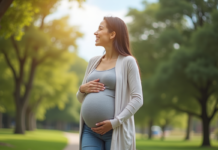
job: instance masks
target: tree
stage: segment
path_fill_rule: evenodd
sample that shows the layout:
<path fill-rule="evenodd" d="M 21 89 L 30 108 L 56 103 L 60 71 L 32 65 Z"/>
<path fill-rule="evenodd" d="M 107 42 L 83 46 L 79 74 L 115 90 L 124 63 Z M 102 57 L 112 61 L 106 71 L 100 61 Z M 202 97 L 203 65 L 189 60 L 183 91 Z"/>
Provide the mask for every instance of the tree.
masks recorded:
<path fill-rule="evenodd" d="M 0 73 L 1 71 L 0 78 L 0 110 L 0 116 L 2 116 L 0 119 L 0 125 L 2 128 L 2 121 L 3 114 L 1 113 L 14 113 L 14 107 L 13 98 L 11 94 L 12 93 L 13 85 L 13 81 L 12 75 L 10 71 L 10 69 L 7 65 L 4 60 L 4 58 L 3 54 L 0 53 Z"/>
<path fill-rule="evenodd" d="M 143 2 L 144 10 L 139 10 L 131 8 L 126 16 L 132 17 L 133 21 L 128 24 L 128 28 L 130 33 L 131 45 L 132 50 L 133 48 L 133 54 L 137 59 L 139 63 L 142 79 L 143 92 L 144 102 L 145 103 L 139 111 L 135 116 L 137 124 L 145 124 L 144 121 L 146 120 L 149 130 L 148 134 L 148 138 L 151 139 L 152 137 L 152 131 L 151 127 L 152 127 L 154 123 L 158 122 L 161 118 L 159 117 L 160 113 L 164 109 L 157 102 L 156 104 L 156 99 L 160 99 L 160 97 L 157 97 L 157 92 L 151 88 L 151 81 L 156 69 L 159 64 L 168 59 L 170 53 L 174 51 L 174 48 L 172 47 L 172 43 L 182 41 L 177 31 L 171 28 L 171 26 L 164 22 L 157 19 L 156 15 L 160 7 L 158 3 L 154 3 L 150 4 L 145 1 Z M 174 38 L 173 40 L 169 37 L 173 36 Z M 162 43 L 166 44 L 163 47 Z M 142 119 L 142 117 L 145 118 L 147 119 Z"/>
<path fill-rule="evenodd" d="M 23 29 L 25 26 L 29 26 L 33 21 L 34 19 L 32 18 L 36 17 L 36 12 L 38 15 L 38 17 L 41 21 L 40 20 L 42 27 L 43 25 L 45 17 L 55 11 L 55 7 L 57 7 L 61 1 L 61 0 L 33 0 L 0 0 L 0 35 L 1 37 L 10 38 L 10 36 L 14 34 L 15 35 L 15 39 L 20 40 L 23 35 L 24 34 Z M 76 1 L 79 3 L 79 7 L 81 7 L 83 2 L 86 0 L 67 0 L 70 2 Z"/>
<path fill-rule="evenodd" d="M 175 26 L 173 22 L 184 20 L 185 17 L 189 17 L 193 25 L 193 29 L 187 27 L 183 29 L 182 36 L 186 37 L 180 44 L 181 48 L 172 55 L 169 61 L 160 66 L 156 74 L 157 80 L 156 85 L 160 86 L 164 83 L 168 85 L 164 91 L 168 89 L 167 93 L 170 101 L 173 96 L 178 96 L 178 103 L 175 105 L 168 101 L 172 106 L 178 110 L 183 111 L 198 117 L 202 120 L 203 126 L 203 139 L 202 146 L 210 146 L 209 131 L 209 126 L 212 119 L 218 110 L 217 105 L 217 84 L 216 86 L 217 78 L 217 53 L 215 49 L 218 46 L 216 42 L 218 39 L 216 34 L 217 30 L 217 7 L 218 3 L 216 0 L 206 1 L 201 0 L 195 1 L 196 0 L 188 1 L 171 1 L 173 0 L 166 1 L 160 0 L 161 8 L 157 16 L 162 20 L 173 20 L 169 23 L 173 26 Z M 191 102 L 194 104 L 194 110 L 192 106 L 186 104 Z M 178 88 L 172 90 L 173 86 Z M 175 9 L 166 9 L 170 7 Z M 166 81 L 164 82 L 158 82 L 160 81 Z"/>
<path fill-rule="evenodd" d="M 36 118 L 41 120 L 45 118 L 44 116 L 46 112 L 46 110 L 56 106 L 56 104 L 59 108 L 64 109 L 65 103 L 68 103 L 69 99 L 68 97 L 71 96 L 71 97 L 76 94 L 77 80 L 78 82 L 77 75 L 73 72 L 69 72 L 69 70 L 71 66 L 71 64 L 75 62 L 74 59 L 76 54 L 75 53 L 71 53 L 66 51 L 63 55 L 54 61 L 54 60 L 47 61 L 47 62 L 40 66 L 39 67 L 40 72 L 37 72 L 35 78 L 33 85 L 33 87 L 27 107 L 26 112 L 26 129 L 29 130 L 34 130 L 36 127 Z M 73 110 L 71 111 L 75 111 L 77 110 Z"/>
<path fill-rule="evenodd" d="M 217 38 L 215 34 L 217 31 L 217 18 L 216 14 L 217 10 L 217 0 L 206 1 L 202 0 L 187 0 L 181 1 L 167 0 L 169 1 L 160 0 L 158 4 L 147 4 L 145 1 L 145 9 L 141 11 L 132 8 L 129 13 L 133 18 L 132 23 L 130 23 L 131 42 L 134 50 L 142 67 L 145 81 L 146 80 L 150 82 L 143 82 L 151 84 L 144 85 L 148 93 L 146 96 L 147 100 L 155 101 L 157 103 L 186 113 L 192 115 L 200 117 L 202 119 L 204 126 L 204 139 L 202 143 L 202 146 L 210 145 L 209 138 L 209 123 L 217 111 L 215 89 L 216 80 L 214 75 L 216 74 L 216 64 L 215 57 L 217 57 L 215 50 Z M 204 68 L 204 66 L 210 66 L 211 70 Z M 205 106 L 210 104 L 210 110 Z"/>
<path fill-rule="evenodd" d="M 57 129 L 61 129 L 61 125 L 63 128 L 63 123 L 79 123 L 80 104 L 76 99 L 75 94 L 73 91 L 74 90 L 71 90 L 68 95 L 68 102 L 65 103 L 65 107 L 61 107 L 57 106 L 50 109 L 46 112 L 45 117 L 38 119 L 42 120 L 46 118 L 46 122 L 47 121 L 55 123 L 54 122 L 56 123 L 56 127 Z M 76 77 L 72 77 L 70 78 L 75 80 L 77 77 L 78 81 L 76 87 L 77 87 L 80 85 L 83 79 L 83 76 L 85 72 L 86 68 L 88 64 L 85 60 L 77 56 L 73 59 L 74 61 L 74 63 L 72 63 L 69 72 L 72 73 L 76 73 Z M 76 83 L 75 81 L 74 83 Z M 76 89 L 77 92 L 77 88 Z"/>
<path fill-rule="evenodd" d="M 24 33 L 22 30 L 24 26 L 29 26 L 33 20 L 33 15 L 39 11 L 38 6 L 34 5 L 36 6 L 32 5 L 37 1 L 35 0 L 2 0 L 0 4 L 1 9 L 2 7 L 0 14 L 0 24 L 1 28 L 0 29 L 0 37 L 9 38 L 10 38 L 10 36 L 14 34 L 15 38 L 15 39 L 19 40 L 22 36 Z"/>
<path fill-rule="evenodd" d="M 24 133 L 25 129 L 24 118 L 25 120 L 24 114 L 26 110 L 27 103 L 29 99 L 30 93 L 32 89 L 34 79 L 37 68 L 46 61 L 50 59 L 56 59 L 62 55 L 66 51 L 67 51 L 69 46 L 75 46 L 75 40 L 83 35 L 77 31 L 76 27 L 69 26 L 66 22 L 68 18 L 66 17 L 62 18 L 62 20 L 56 20 L 44 27 L 44 19 L 46 14 L 37 15 L 39 16 L 43 16 L 42 19 L 41 24 L 37 27 L 32 24 L 30 27 L 25 27 L 25 34 L 20 41 L 16 41 L 14 33 L 9 39 L 5 39 L 1 36 L 0 42 L 2 46 L 0 50 L 3 54 L 8 65 L 13 74 L 14 82 L 14 91 L 13 95 L 16 108 L 16 124 L 14 133 Z M 43 3 L 37 3 L 37 6 L 47 6 L 48 1 L 39 1 Z M 57 28 L 64 24 L 66 28 Z M 26 67 L 30 69 L 28 69 L 29 73 L 25 72 Z M 57 36 L 55 32 L 57 32 L 62 35 Z M 48 7 L 52 9 L 52 6 Z M 43 10 L 38 12 L 44 12 Z M 37 20 L 32 19 L 36 22 Z M 10 12 L 10 7 L 8 11 Z M 63 23 L 65 20 L 65 24 Z"/>

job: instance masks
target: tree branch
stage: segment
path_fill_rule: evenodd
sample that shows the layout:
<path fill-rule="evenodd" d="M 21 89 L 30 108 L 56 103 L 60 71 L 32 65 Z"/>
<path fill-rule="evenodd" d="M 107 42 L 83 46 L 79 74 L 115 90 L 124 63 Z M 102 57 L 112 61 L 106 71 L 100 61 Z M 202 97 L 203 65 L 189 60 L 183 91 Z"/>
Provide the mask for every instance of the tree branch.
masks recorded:
<path fill-rule="evenodd" d="M 34 109 L 33 107 L 33 112 L 35 112 L 42 101 L 43 99 L 43 95 L 40 95 L 40 96 L 36 103 Z"/>
<path fill-rule="evenodd" d="M 212 81 L 211 80 L 207 80 L 205 87 L 205 89 L 209 89 L 210 85 L 211 87 Z"/>
<path fill-rule="evenodd" d="M 44 26 L 44 20 L 46 16 L 47 15 L 42 15 L 41 23 L 39 29 L 41 29 L 42 30 Z"/>
<path fill-rule="evenodd" d="M 13 1 L 14 0 L 1 0 L 0 3 L 0 21 L 1 19 L 7 10 L 10 6 Z"/>
<path fill-rule="evenodd" d="M 218 99 L 217 97 L 216 101 L 212 115 L 209 117 L 210 122 L 211 121 L 218 110 L 218 106 L 217 108 L 218 103 Z"/>
<path fill-rule="evenodd" d="M 46 52 L 48 53 L 44 55 L 41 59 L 37 61 L 37 64 L 41 64 L 42 63 L 49 57 L 57 58 L 55 57 L 62 55 L 60 54 L 64 52 L 67 50 L 61 50 L 55 53 L 56 54 L 52 53 Z"/>
<path fill-rule="evenodd" d="M 13 35 L 12 37 L 11 35 L 11 41 L 16 53 L 18 60 L 21 60 L 20 53 L 20 51 L 16 42 Z"/>
<path fill-rule="evenodd" d="M 31 105 L 29 105 L 30 112 L 34 113 L 34 110 L 35 112 L 38 106 L 39 106 L 43 99 L 43 95 L 39 95 L 41 96 L 36 100 L 36 102 Z"/>
<path fill-rule="evenodd" d="M 181 111 L 189 114 L 195 116 L 199 118 L 202 116 L 194 112 L 191 112 L 191 111 L 180 108 L 177 106 L 173 105 L 169 105 L 169 107 L 171 107 L 179 111 Z"/>
<path fill-rule="evenodd" d="M 213 89 L 209 91 L 208 89 L 208 95 L 211 95 L 217 90 Z"/>
<path fill-rule="evenodd" d="M 200 104 L 201 100 L 200 98 L 197 94 L 193 94 L 193 96 Z"/>
<path fill-rule="evenodd" d="M 23 104 L 27 102 L 28 97 L 30 93 L 30 91 L 32 87 L 33 80 L 36 68 L 36 62 L 35 58 L 32 58 L 32 62 L 31 63 L 29 77 L 27 83 L 25 85 L 25 91 L 21 101 L 22 101 Z"/>
<path fill-rule="evenodd" d="M 25 46 L 23 59 L 26 59 L 27 55 L 27 52 L 29 47 L 29 43 L 26 43 L 26 46 Z"/>
<path fill-rule="evenodd" d="M 190 86 L 192 86 L 198 91 L 202 90 L 198 87 L 198 85 L 197 84 L 190 80 L 188 80 L 188 83 L 192 85 Z M 196 100 L 200 103 L 201 103 L 201 98 L 195 94 L 192 96 L 197 99 Z"/>
<path fill-rule="evenodd" d="M 7 53 L 3 50 L 1 51 L 3 52 L 6 62 L 12 71 L 12 72 L 14 76 L 15 82 L 17 78 L 16 72 L 8 57 Z"/>

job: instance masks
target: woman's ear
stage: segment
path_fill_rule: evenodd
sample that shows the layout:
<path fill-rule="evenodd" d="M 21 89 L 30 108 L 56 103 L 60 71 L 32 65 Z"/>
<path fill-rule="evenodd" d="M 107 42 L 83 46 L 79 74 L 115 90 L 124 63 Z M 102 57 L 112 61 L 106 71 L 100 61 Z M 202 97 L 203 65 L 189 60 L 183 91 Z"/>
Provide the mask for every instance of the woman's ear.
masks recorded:
<path fill-rule="evenodd" d="M 116 32 L 114 31 L 110 33 L 110 39 L 111 39 L 115 38 L 116 34 Z"/>

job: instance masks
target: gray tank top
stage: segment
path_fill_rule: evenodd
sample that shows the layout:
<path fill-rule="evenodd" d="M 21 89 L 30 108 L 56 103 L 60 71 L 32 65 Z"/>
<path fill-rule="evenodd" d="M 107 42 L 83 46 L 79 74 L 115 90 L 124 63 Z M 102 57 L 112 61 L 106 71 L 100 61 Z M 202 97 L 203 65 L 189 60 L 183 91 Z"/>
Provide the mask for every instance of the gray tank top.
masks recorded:
<path fill-rule="evenodd" d="M 96 93 L 88 93 L 85 97 L 81 107 L 81 114 L 86 125 L 91 128 L 94 127 L 98 127 L 94 124 L 101 122 L 105 120 L 113 119 L 114 117 L 115 105 L 114 107 L 116 80 L 115 67 L 110 69 L 102 71 L 94 70 L 89 74 L 87 78 L 87 82 L 100 78 L 99 82 L 103 83 L 105 87 L 105 89 Z"/>

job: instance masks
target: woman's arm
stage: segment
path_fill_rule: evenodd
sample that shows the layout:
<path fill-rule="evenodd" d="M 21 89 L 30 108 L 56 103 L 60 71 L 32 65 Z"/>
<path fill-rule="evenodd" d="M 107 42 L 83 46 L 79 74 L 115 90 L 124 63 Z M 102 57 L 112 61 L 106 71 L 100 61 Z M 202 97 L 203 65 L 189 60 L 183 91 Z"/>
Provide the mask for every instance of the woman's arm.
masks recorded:
<path fill-rule="evenodd" d="M 131 100 L 130 101 L 127 105 L 122 112 L 113 119 L 110 120 L 112 125 L 113 130 L 114 129 L 119 126 L 125 121 L 130 118 L 130 117 L 136 113 L 143 104 L 143 98 L 141 81 L 138 67 L 135 59 L 133 58 L 135 57 L 131 57 L 128 61 L 127 63 L 128 69 L 127 74 L 128 72 L 127 78 L 128 76 L 128 85 L 130 89 Z"/>

